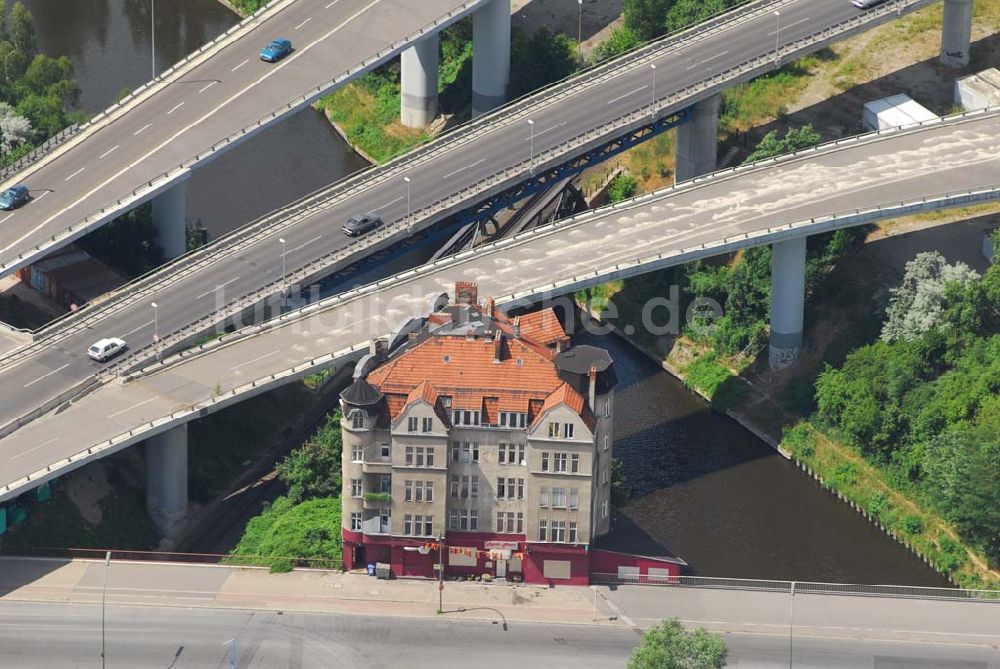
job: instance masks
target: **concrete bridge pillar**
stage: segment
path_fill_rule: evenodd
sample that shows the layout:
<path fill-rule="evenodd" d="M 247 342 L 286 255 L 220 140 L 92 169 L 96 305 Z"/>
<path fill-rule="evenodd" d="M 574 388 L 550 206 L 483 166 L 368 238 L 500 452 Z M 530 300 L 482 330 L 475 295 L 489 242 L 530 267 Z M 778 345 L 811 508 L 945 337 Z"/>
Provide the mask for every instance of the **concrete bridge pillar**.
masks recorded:
<path fill-rule="evenodd" d="M 947 66 L 957 68 L 965 67 L 969 64 L 970 54 L 973 7 L 973 0 L 944 0 L 942 35 L 941 62 Z"/>
<path fill-rule="evenodd" d="M 717 165 L 717 155 L 719 124 L 719 112 L 722 96 L 717 94 L 696 104 L 691 108 L 689 120 L 677 127 L 675 182 L 683 182 L 714 171 Z"/>
<path fill-rule="evenodd" d="M 473 85 L 472 114 L 474 118 L 485 114 L 507 102 L 510 73 L 510 56 L 511 4 L 510 0 L 493 0 L 475 12 L 473 20 Z"/>
<path fill-rule="evenodd" d="M 179 182 L 152 199 L 152 218 L 158 246 L 162 249 L 165 259 L 169 260 L 183 255 L 186 251 L 186 195 L 185 182 Z"/>
<path fill-rule="evenodd" d="M 187 424 L 182 424 L 145 441 L 145 451 L 146 506 L 148 512 L 156 527 L 168 538 L 173 537 L 186 513 L 188 498 L 188 433 Z"/>
<path fill-rule="evenodd" d="M 803 325 L 805 290 L 806 236 L 776 243 L 772 246 L 771 324 L 769 354 L 769 361 L 771 369 L 781 369 L 794 363 L 798 357 L 803 343 Z"/>
<path fill-rule="evenodd" d="M 402 53 L 401 60 L 401 121 L 404 126 L 417 128 L 426 126 L 432 122 L 438 111 L 439 51 L 439 35 L 435 33 L 422 40 Z"/>

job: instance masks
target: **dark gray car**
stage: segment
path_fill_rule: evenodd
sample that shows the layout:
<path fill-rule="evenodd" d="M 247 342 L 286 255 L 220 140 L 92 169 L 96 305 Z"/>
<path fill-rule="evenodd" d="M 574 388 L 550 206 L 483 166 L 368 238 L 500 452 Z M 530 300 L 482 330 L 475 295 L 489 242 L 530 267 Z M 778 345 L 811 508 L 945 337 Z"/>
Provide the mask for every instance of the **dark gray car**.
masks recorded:
<path fill-rule="evenodd" d="M 0 209 L 7 210 L 13 210 L 27 203 L 30 198 L 29 190 L 26 186 L 18 184 L 12 187 L 0 194 Z"/>
<path fill-rule="evenodd" d="M 379 215 L 370 212 L 362 215 L 353 216 L 342 226 L 342 230 L 349 236 L 356 236 L 364 234 L 373 230 L 382 225 L 383 221 Z"/>

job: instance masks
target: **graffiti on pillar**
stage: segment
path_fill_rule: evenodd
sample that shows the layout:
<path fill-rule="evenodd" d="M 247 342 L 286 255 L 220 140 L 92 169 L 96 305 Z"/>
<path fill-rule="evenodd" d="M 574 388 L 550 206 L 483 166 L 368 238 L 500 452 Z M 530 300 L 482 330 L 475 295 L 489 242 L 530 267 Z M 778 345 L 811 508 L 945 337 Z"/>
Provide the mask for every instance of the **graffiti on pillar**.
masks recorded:
<path fill-rule="evenodd" d="M 785 368 L 791 365 L 797 360 L 801 349 L 797 347 L 793 348 L 777 348 L 773 346 L 769 348 L 769 363 L 771 368 L 776 370 Z"/>
<path fill-rule="evenodd" d="M 946 57 L 957 59 L 964 60 L 965 56 L 964 51 L 950 51 L 945 53 Z"/>

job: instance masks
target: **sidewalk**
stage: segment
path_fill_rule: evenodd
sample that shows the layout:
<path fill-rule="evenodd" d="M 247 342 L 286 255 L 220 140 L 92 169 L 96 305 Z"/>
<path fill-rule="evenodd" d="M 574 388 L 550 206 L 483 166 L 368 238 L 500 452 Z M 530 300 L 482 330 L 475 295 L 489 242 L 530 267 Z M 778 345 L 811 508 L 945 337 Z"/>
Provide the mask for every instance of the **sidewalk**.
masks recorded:
<path fill-rule="evenodd" d="M 438 582 L 419 579 L 377 580 L 362 574 L 300 569 L 286 574 L 269 574 L 267 568 L 113 561 L 108 568 L 106 596 L 108 605 L 150 605 L 424 617 L 437 617 Z M 599 621 L 594 619 L 595 591 L 586 587 L 548 587 L 534 585 L 444 581 L 443 602 L 445 611 L 488 607 L 502 613 L 509 622 L 522 622 L 625 626 L 602 600 L 599 604 Z M 92 604 L 102 601 L 104 566 L 102 561 L 0 558 L 0 600 L 82 603 Z M 461 617 L 495 620 L 498 614 L 490 609 L 465 612 Z"/>

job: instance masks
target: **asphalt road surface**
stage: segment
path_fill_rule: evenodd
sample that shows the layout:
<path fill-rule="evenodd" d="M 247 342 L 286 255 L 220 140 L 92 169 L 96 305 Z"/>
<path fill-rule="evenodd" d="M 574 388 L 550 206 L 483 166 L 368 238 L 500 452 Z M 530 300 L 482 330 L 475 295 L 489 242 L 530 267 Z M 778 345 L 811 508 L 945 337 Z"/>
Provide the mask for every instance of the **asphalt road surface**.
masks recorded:
<path fill-rule="evenodd" d="M 458 257 L 361 294 L 328 301 L 307 316 L 182 361 L 125 384 L 111 383 L 62 410 L 36 420 L 0 440 L 0 487 L 115 437 L 119 447 L 143 438 L 149 423 L 177 413 L 179 422 L 211 403 L 238 401 L 251 382 L 259 382 L 252 392 L 260 392 L 274 375 L 388 334 L 411 317 L 424 315 L 430 296 L 452 292 L 455 280 L 478 280 L 480 297 L 494 296 L 499 303 L 543 295 L 558 282 L 573 282 L 571 288 L 616 277 L 621 270 L 637 272 L 636 261 L 665 266 L 719 253 L 713 246 L 728 238 L 728 250 L 762 243 L 751 237 L 798 222 L 816 229 L 827 224 L 810 220 L 841 211 L 846 200 L 862 210 L 883 204 L 917 200 L 944 192 L 1000 187 L 996 178 L 1000 152 L 1000 114 L 989 114 L 932 125 L 925 128 L 856 141 L 767 166 L 716 177 L 696 185 L 581 216 L 464 258 Z M 38 475 L 17 486 L 37 485 Z M 300 376 L 314 370 L 300 368 Z M 2 494 L 16 494 L 13 487 Z"/>
<path fill-rule="evenodd" d="M 648 62 L 630 67 L 599 85 L 581 85 L 574 94 L 540 104 L 533 114 L 533 139 L 525 118 L 516 123 L 492 125 L 463 147 L 437 155 L 400 171 L 394 180 L 369 185 L 354 194 L 336 199 L 287 228 L 278 229 L 252 245 L 218 257 L 210 267 L 169 282 L 148 297 L 38 351 L 23 360 L 0 368 L 0 425 L 7 424 L 106 366 L 89 360 L 84 353 L 91 343 L 106 336 L 126 338 L 132 349 L 149 349 L 156 329 L 161 334 L 173 332 L 209 314 L 226 302 L 280 279 L 283 265 L 291 270 L 346 246 L 349 241 L 338 228 L 349 215 L 365 211 L 378 211 L 390 226 L 411 211 L 426 207 L 504 169 L 525 163 L 531 151 L 540 152 L 578 137 L 582 133 L 649 104 L 654 94 L 659 99 L 774 48 L 776 19 L 769 11 L 762 16 L 673 48 L 651 61 L 657 65 L 655 91 Z M 780 42 L 792 42 L 858 13 L 848 2 L 821 0 L 789 0 L 781 5 L 783 27 L 777 37 Z M 314 30 L 323 22 L 315 19 L 302 28 Z M 40 210 L 37 201 L 29 206 L 33 218 Z M 299 0 L 297 6 L 314 6 L 312 0 Z M 907 6 L 926 4 L 923 0 L 907 0 Z M 156 318 L 149 303 L 159 304 Z M 410 175 L 409 189 L 402 177 Z"/>
<path fill-rule="evenodd" d="M 624 667 L 631 650 L 641 640 L 634 629 L 543 624 L 511 624 L 507 632 L 492 622 L 374 616 L 118 606 L 106 608 L 105 654 L 107 668 L 230 668 L 230 640 L 235 639 L 240 668 L 337 669 L 403 668 L 430 669 L 476 666 L 512 666 L 578 669 Z M 0 602 L 0 666 L 33 669 L 96 668 L 101 666 L 101 606 Z M 997 651 L 979 646 L 951 646 L 930 643 L 796 637 L 794 641 L 794 668 L 836 669 L 986 669 L 1000 666 Z M 788 635 L 725 634 L 732 669 L 788 667 Z"/>

